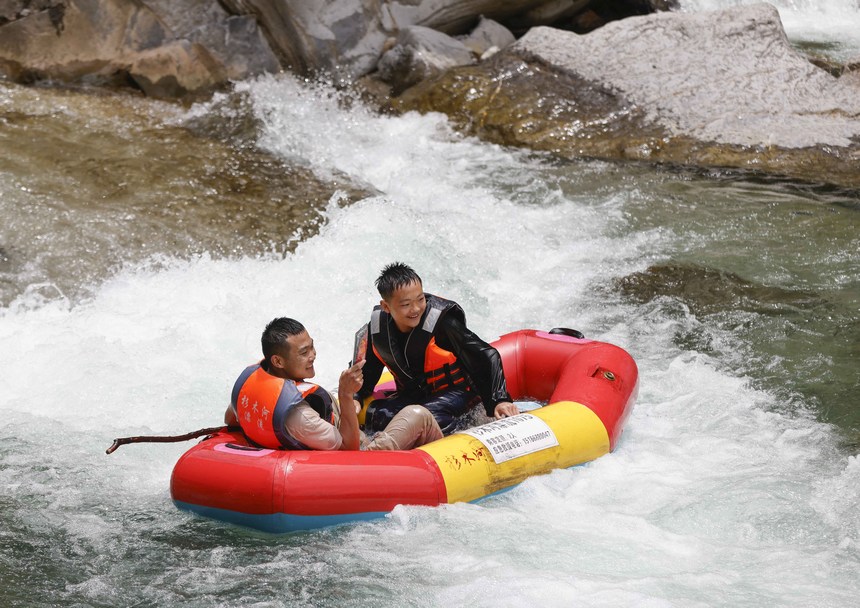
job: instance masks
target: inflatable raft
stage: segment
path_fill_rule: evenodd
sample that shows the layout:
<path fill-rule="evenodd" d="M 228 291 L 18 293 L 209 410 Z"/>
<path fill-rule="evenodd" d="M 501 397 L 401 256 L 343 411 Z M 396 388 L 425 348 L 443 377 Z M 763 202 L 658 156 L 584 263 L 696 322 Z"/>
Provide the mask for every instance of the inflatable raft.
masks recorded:
<path fill-rule="evenodd" d="M 588 462 L 614 449 L 637 395 L 638 369 L 632 357 L 618 346 L 577 337 L 577 332 L 556 329 L 551 332 L 523 330 L 507 334 L 493 343 L 502 357 L 509 392 L 515 401 L 533 400 L 547 405 L 460 432 L 409 451 L 288 451 L 252 447 L 240 432 L 222 431 L 208 437 L 187 451 L 176 463 L 171 480 L 171 495 L 176 506 L 201 515 L 272 533 L 284 533 L 385 516 L 398 504 L 431 506 L 462 501 L 474 501 L 509 488 L 532 476 Z"/>

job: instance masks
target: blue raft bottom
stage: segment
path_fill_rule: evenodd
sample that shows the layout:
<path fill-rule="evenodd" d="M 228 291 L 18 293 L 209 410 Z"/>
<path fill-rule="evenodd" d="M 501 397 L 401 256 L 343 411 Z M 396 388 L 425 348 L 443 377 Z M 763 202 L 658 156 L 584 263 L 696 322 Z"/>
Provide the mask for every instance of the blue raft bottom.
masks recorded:
<path fill-rule="evenodd" d="M 174 500 L 174 504 L 179 508 L 209 518 L 274 534 L 283 534 L 293 532 L 304 531 L 342 524 L 383 518 L 389 512 L 372 512 L 311 516 L 288 514 L 284 513 L 264 514 L 253 514 L 193 504 Z"/>
<path fill-rule="evenodd" d="M 351 513 L 311 516 L 282 513 L 266 514 L 252 514 L 188 503 L 181 501 L 173 500 L 177 508 L 208 518 L 273 534 L 286 534 L 294 532 L 306 531 L 343 524 L 374 520 L 384 518 L 391 511 Z M 470 502 L 474 504 L 495 496 L 508 492 L 520 484 L 508 487 L 478 498 Z"/>

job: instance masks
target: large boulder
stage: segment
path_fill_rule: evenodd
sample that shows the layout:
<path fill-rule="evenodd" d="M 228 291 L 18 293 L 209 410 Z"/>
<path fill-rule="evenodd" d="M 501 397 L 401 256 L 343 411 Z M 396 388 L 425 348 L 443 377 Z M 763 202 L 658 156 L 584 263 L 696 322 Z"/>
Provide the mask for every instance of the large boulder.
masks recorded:
<path fill-rule="evenodd" d="M 304 0 L 220 0 L 233 15 L 250 14 L 255 16 L 283 65 L 300 74 L 326 72 L 343 80 L 352 81 L 375 70 L 389 38 L 396 37 L 402 29 L 412 26 L 424 27 L 453 36 L 462 36 L 473 30 L 483 16 L 506 25 L 509 20 L 526 29 L 537 22 L 545 23 L 560 19 L 568 19 L 595 6 L 601 11 L 614 9 L 613 17 L 603 16 L 607 19 L 657 10 L 654 3 L 671 2 L 676 0 L 530 0 L 391 0 L 384 2 L 373 0 L 317 0 L 311 3 Z M 539 10 L 546 5 L 548 10 Z"/>
<path fill-rule="evenodd" d="M 203 47 L 222 65 L 228 79 L 239 80 L 262 73 L 280 71 L 280 64 L 261 31 L 255 18 L 250 15 L 232 15 L 216 0 L 145 0 L 145 4 L 167 25 L 176 39 L 185 40 Z"/>
<path fill-rule="evenodd" d="M 312 2 L 297 0 L 221 0 L 232 14 L 254 14 L 284 66 L 300 74 L 326 72 L 345 80 L 351 81 L 375 70 L 389 38 L 397 36 L 401 29 L 411 26 L 420 26 L 453 36 L 464 34 L 472 30 L 482 15 L 489 17 L 510 17 L 547 0 L 509 0 L 501 3 L 495 0 L 392 0 L 385 2 L 370 0 L 319 0 Z"/>
<path fill-rule="evenodd" d="M 0 8 L 0 74 L 24 82 L 43 80 L 100 84 L 136 82 L 149 95 L 173 97 L 206 93 L 226 83 L 228 79 L 240 79 L 262 71 L 275 71 L 280 66 L 252 17 L 231 16 L 213 0 L 189 0 L 180 6 L 167 0 L 151 0 L 147 3 L 122 0 L 62 0 L 30 2 L 26 0 L 4 0 Z"/>
<path fill-rule="evenodd" d="M 507 50 L 477 66 L 459 68 L 409 89 L 396 102 L 397 109 L 446 112 L 463 130 L 500 143 L 551 151 L 564 156 L 643 160 L 705 166 L 740 167 L 860 187 L 860 97 L 855 86 L 811 64 L 788 43 L 775 8 L 762 4 L 708 13 L 662 13 L 616 21 L 584 36 L 549 28 L 535 28 Z"/>
<path fill-rule="evenodd" d="M 391 86 L 385 92 L 386 96 L 399 94 L 417 83 L 440 74 L 453 67 L 474 64 L 477 60 L 487 58 L 516 41 L 513 34 L 506 28 L 493 20 L 481 17 L 476 27 L 470 32 L 456 38 L 424 26 L 408 26 L 401 28 L 396 38 L 390 39 L 386 50 L 376 65 L 377 71 L 374 77 Z"/>
<path fill-rule="evenodd" d="M 411 26 L 423 27 L 455 37 L 467 35 L 478 23 L 482 34 L 505 40 L 510 32 L 481 18 L 515 22 L 526 28 L 535 23 L 563 21 L 574 30 L 578 27 L 573 20 L 578 14 L 587 14 L 588 27 L 597 27 L 603 20 L 654 9 L 652 5 L 659 0 L 419 0 L 226 0 L 0 0 L 0 75 L 23 83 L 39 80 L 92 83 L 139 83 L 147 93 L 185 95 L 203 93 L 230 81 L 287 68 L 301 75 L 328 74 L 342 82 L 350 82 L 376 71 L 379 59 L 388 48 L 389 41 Z M 468 47 L 485 43 L 478 37 L 461 41 Z M 171 57 L 178 63 L 172 71 L 167 66 Z M 154 67 L 154 74 L 134 71 Z M 412 78 L 422 71 L 413 64 Z"/>
<path fill-rule="evenodd" d="M 130 76 L 146 95 L 153 97 L 165 99 L 181 97 L 187 94 L 210 89 L 215 84 L 224 82 L 226 75 L 222 65 L 201 45 L 182 40 L 138 52 L 131 56 L 132 62 L 128 70 Z"/>

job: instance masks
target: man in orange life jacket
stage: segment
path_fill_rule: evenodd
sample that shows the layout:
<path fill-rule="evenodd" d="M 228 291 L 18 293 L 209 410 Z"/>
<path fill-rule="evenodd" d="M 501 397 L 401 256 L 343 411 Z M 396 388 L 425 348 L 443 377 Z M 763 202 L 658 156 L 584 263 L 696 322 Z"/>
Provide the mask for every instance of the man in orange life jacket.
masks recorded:
<path fill-rule="evenodd" d="M 464 311 L 457 303 L 424 292 L 421 279 L 413 269 L 403 263 L 394 263 L 385 267 L 375 283 L 382 299 L 371 315 L 363 384 L 357 396 L 361 401 L 372 393 L 385 366 L 395 378 L 396 393 L 390 397 L 372 402 L 366 413 L 365 430 L 384 428 L 406 405 L 420 404 L 430 410 L 446 435 L 452 433 L 462 425 L 461 417 L 478 401 L 482 402 L 487 415 L 499 418 L 515 415 L 519 412 L 509 396 L 499 353 L 466 327 Z"/>
<path fill-rule="evenodd" d="M 315 376 L 314 364 L 316 353 L 313 341 L 300 322 L 287 318 L 276 318 L 266 326 L 261 339 L 264 358 L 260 363 L 246 368 L 234 384 L 230 405 L 225 415 L 225 423 L 231 426 L 240 425 L 248 438 L 258 445 L 270 448 L 333 450 L 358 450 L 409 449 L 443 437 L 431 413 L 421 406 L 405 409 L 369 441 L 359 430 L 354 395 L 362 384 L 362 359 L 340 374 L 337 402 L 323 387 L 304 381 Z"/>

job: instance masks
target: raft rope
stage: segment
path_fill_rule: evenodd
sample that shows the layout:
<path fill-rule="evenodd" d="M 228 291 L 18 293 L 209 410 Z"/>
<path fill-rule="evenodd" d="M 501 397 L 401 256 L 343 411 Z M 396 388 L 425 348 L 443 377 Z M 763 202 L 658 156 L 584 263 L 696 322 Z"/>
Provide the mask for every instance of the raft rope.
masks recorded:
<path fill-rule="evenodd" d="M 167 443 L 184 441 L 206 435 L 211 435 L 227 429 L 229 427 L 223 426 L 202 429 L 181 435 L 171 436 L 137 436 L 118 438 L 114 439 L 112 445 L 106 450 L 106 454 L 111 454 L 120 446 L 132 443 Z"/>

